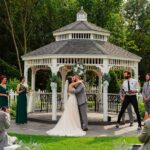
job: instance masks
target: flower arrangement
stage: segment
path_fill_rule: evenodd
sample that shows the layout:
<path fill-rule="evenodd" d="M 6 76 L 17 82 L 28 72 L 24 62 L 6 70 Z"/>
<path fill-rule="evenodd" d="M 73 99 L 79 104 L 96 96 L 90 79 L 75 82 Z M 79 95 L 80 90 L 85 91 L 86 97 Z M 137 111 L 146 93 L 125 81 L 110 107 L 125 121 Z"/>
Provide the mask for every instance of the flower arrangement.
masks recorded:
<path fill-rule="evenodd" d="M 102 80 L 103 84 L 105 80 L 106 81 L 109 83 L 111 79 L 110 74 L 108 73 L 104 73 L 102 77 Z"/>
<path fill-rule="evenodd" d="M 51 82 L 55 82 L 55 84 L 58 80 L 58 76 L 56 74 L 52 74 L 51 78 L 50 79 Z"/>
<path fill-rule="evenodd" d="M 85 66 L 82 64 L 77 63 L 77 65 L 76 63 L 73 67 L 73 71 L 75 75 L 76 74 L 80 76 L 83 76 L 86 70 L 85 71 Z"/>

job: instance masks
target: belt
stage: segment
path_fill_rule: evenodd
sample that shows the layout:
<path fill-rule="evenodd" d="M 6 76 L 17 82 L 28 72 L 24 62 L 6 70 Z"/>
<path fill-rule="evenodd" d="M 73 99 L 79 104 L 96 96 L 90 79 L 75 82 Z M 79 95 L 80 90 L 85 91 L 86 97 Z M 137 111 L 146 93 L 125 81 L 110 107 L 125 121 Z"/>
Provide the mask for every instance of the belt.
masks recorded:
<path fill-rule="evenodd" d="M 136 94 L 126 94 L 126 96 L 136 96 Z"/>

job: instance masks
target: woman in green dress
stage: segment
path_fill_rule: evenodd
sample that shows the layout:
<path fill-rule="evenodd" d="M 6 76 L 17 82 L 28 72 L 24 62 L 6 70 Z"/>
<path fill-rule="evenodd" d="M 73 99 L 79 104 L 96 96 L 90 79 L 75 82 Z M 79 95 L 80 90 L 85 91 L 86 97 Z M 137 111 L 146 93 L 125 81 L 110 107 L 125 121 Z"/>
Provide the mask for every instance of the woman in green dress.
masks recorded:
<path fill-rule="evenodd" d="M 25 79 L 24 77 L 20 77 L 20 84 L 18 84 L 17 89 L 18 97 L 17 95 L 17 100 L 16 115 L 16 124 L 22 124 L 27 123 L 27 97 L 26 95 L 27 91 L 27 87 L 24 85 Z"/>
<path fill-rule="evenodd" d="M 9 95 L 6 87 L 6 83 L 7 79 L 6 76 L 2 75 L 0 78 L 0 108 L 4 107 L 8 107 L 8 97 Z"/>

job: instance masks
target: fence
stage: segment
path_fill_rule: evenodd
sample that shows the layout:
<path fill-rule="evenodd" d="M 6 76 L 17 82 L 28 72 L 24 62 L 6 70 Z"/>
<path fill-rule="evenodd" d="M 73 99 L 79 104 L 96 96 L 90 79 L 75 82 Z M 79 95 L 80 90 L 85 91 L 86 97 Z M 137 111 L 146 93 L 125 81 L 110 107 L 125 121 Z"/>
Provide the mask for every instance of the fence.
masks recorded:
<path fill-rule="evenodd" d="M 28 99 L 28 107 L 33 107 L 34 112 L 35 111 L 38 111 L 43 112 L 41 111 L 51 112 L 52 110 L 52 93 L 50 93 L 43 91 L 39 91 L 37 92 L 31 92 L 31 93 L 27 95 Z M 87 95 L 88 111 L 91 112 L 103 112 L 103 105 L 102 94 L 98 94 L 94 93 L 95 94 L 88 93 Z M 108 112 L 113 112 L 118 113 L 118 110 L 119 112 L 121 106 L 119 96 L 119 94 L 108 93 Z M 57 96 L 57 111 L 63 111 L 63 101 L 61 93 L 58 93 Z M 9 98 L 9 103 L 10 107 L 13 103 L 16 103 L 17 99 L 17 93 L 10 91 Z M 33 104 L 30 100 L 31 96 L 33 100 Z"/>

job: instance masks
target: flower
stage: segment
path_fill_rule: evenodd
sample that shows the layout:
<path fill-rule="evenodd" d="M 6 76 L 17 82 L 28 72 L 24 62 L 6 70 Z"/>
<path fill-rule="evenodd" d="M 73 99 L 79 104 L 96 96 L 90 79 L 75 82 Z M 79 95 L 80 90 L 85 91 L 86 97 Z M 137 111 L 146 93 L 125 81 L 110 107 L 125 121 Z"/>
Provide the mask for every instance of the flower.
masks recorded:
<path fill-rule="evenodd" d="M 82 64 L 75 64 L 73 68 L 74 75 L 75 74 L 76 74 L 80 76 L 82 76 L 85 72 L 85 66 Z"/>

